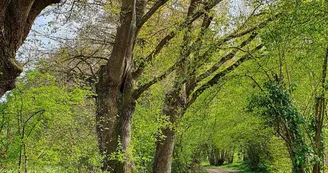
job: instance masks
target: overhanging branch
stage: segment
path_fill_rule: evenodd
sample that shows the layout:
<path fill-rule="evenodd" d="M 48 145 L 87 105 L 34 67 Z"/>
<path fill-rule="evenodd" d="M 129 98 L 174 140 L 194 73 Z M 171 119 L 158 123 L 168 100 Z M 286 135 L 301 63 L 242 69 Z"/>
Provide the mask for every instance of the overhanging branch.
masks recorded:
<path fill-rule="evenodd" d="M 157 0 L 155 3 L 146 14 L 142 16 L 140 20 L 138 21 L 137 26 L 137 30 L 140 30 L 143 25 L 148 21 L 151 16 L 153 16 L 153 15 L 159 8 L 165 4 L 168 0 Z"/>
<path fill-rule="evenodd" d="M 145 68 L 147 63 L 152 61 L 154 57 L 155 57 L 160 53 L 164 46 L 169 44 L 169 41 L 175 37 L 177 33 L 177 32 L 182 30 L 187 26 L 191 24 L 204 14 L 209 11 L 222 1 L 223 0 L 215 0 L 205 6 L 204 8 L 199 10 L 192 15 L 192 17 L 187 17 L 185 21 L 181 24 L 179 26 L 177 31 L 171 31 L 173 32 L 171 32 L 162 39 L 155 48 L 149 55 L 145 57 L 143 62 L 141 62 L 139 66 L 135 72 L 133 74 L 133 78 L 136 79 L 141 75 Z"/>
<path fill-rule="evenodd" d="M 229 53 L 223 57 L 209 69 L 205 72 L 197 77 L 196 80 L 197 83 L 201 81 L 209 76 L 219 69 L 222 65 L 223 64 L 229 60 L 230 60 L 237 54 L 239 50 L 240 49 L 249 44 L 252 40 L 254 40 L 257 35 L 259 35 L 256 33 L 254 33 L 250 36 L 238 46 L 239 49 L 238 49 L 236 48 Z"/>
<path fill-rule="evenodd" d="M 150 81 L 143 85 L 137 89 L 135 90 L 133 95 L 136 99 L 140 97 L 141 94 L 153 85 L 158 82 L 164 79 L 171 73 L 179 66 L 185 61 L 186 57 L 184 58 L 183 58 L 178 61 L 170 67 L 164 72 L 160 75 L 155 77 Z"/>
<path fill-rule="evenodd" d="M 244 62 L 252 58 L 252 54 L 256 52 L 262 48 L 263 47 L 262 43 L 261 45 L 259 45 L 253 49 L 248 53 L 243 56 L 239 59 L 232 65 L 222 71 L 218 73 L 208 81 L 197 89 L 198 90 L 194 91 L 188 104 L 190 105 L 191 104 L 207 89 L 215 85 L 219 82 L 221 78 L 225 76 L 231 72 L 239 66 Z"/>

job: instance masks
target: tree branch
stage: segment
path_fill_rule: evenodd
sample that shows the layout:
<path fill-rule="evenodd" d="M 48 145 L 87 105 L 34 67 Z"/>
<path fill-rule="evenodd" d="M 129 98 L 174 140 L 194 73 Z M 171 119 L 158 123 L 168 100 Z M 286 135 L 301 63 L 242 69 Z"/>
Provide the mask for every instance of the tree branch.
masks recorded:
<path fill-rule="evenodd" d="M 164 72 L 160 75 L 153 78 L 152 80 L 141 86 L 137 89 L 135 90 L 133 95 L 136 99 L 140 97 L 140 95 L 154 84 L 166 78 L 166 76 L 167 76 L 175 70 L 178 66 L 182 64 L 182 62 L 186 59 L 184 58 L 182 59 L 181 59 L 174 64 L 170 67 Z"/>
<path fill-rule="evenodd" d="M 142 27 L 156 11 L 168 1 L 169 0 L 157 0 L 155 3 L 146 14 L 142 16 L 140 20 L 138 21 L 137 26 L 137 30 L 140 30 Z"/>
<path fill-rule="evenodd" d="M 223 64 L 234 57 L 237 53 L 240 50 L 236 48 L 229 53 L 223 57 L 209 69 L 205 72 L 196 78 L 196 83 L 200 82 L 201 81 L 206 78 L 212 74 L 222 66 L 222 64 Z M 250 36 L 237 47 L 240 48 L 240 49 L 247 45 L 253 40 L 254 40 L 258 33 L 254 33 Z"/>
<path fill-rule="evenodd" d="M 22 37 L 22 40 L 25 40 L 29 32 L 30 31 L 35 19 L 41 12 L 44 9 L 48 6 L 54 3 L 58 3 L 61 1 L 59 0 L 35 0 L 30 10 L 26 19 L 24 19 L 24 22 L 27 22 L 22 25 L 24 28 L 24 33 Z"/>
<path fill-rule="evenodd" d="M 216 5 L 222 1 L 223 0 L 214 0 L 212 3 L 208 4 L 202 9 L 199 10 L 192 15 L 192 17 L 188 17 L 178 28 L 180 28 L 176 31 L 173 31 L 171 32 L 161 40 L 154 50 L 145 58 L 143 62 L 141 62 L 139 66 L 135 72 L 133 74 L 133 78 L 136 79 L 141 75 L 147 63 L 152 61 L 154 57 L 158 55 L 160 53 L 164 46 L 168 44 L 170 40 L 174 38 L 176 35 L 178 30 L 179 31 L 180 31 L 192 23 L 196 20 L 201 16 L 211 9 Z"/>
<path fill-rule="evenodd" d="M 45 110 L 43 109 L 38 111 L 37 111 L 33 113 L 33 114 L 29 116 L 23 124 L 23 127 L 25 127 L 30 119 L 34 117 L 36 115 L 40 113 L 41 114 L 45 112 Z"/>
<path fill-rule="evenodd" d="M 197 38 L 194 44 L 191 45 L 191 51 L 195 53 L 195 57 L 192 61 L 192 59 L 188 60 L 191 61 L 188 66 L 188 72 L 187 70 L 188 76 L 186 84 L 186 94 L 187 96 L 191 94 L 190 93 L 196 86 L 196 71 L 201 65 L 201 63 L 199 63 L 201 60 L 200 51 L 205 40 L 207 39 L 204 39 L 205 34 L 209 27 L 213 19 L 213 17 L 208 15 L 209 14 L 205 14 L 203 18 L 202 26 Z"/>
<path fill-rule="evenodd" d="M 191 105 L 198 97 L 200 95 L 207 89 L 218 83 L 222 77 L 226 76 L 228 74 L 239 66 L 244 62 L 250 59 L 252 56 L 251 54 L 256 52 L 262 48 L 263 47 L 262 43 L 261 45 L 259 45 L 248 53 L 243 56 L 235 62 L 235 63 L 224 70 L 218 73 L 208 81 L 204 84 L 201 86 L 194 92 L 193 93 L 189 102 L 188 105 Z"/>

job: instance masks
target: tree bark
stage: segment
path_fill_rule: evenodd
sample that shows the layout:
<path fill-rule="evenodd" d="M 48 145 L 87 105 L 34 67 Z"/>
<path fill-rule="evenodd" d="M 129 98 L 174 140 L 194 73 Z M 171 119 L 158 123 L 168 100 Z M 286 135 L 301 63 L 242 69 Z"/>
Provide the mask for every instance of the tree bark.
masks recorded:
<path fill-rule="evenodd" d="M 96 118 L 97 124 L 97 130 L 99 146 L 100 153 L 104 156 L 102 169 L 108 171 L 119 173 L 131 173 L 136 171 L 134 163 L 132 159 L 132 153 L 130 149 L 132 119 L 134 113 L 136 104 L 136 99 L 132 95 L 131 88 L 129 87 L 122 93 L 118 87 L 104 87 L 98 83 L 97 88 L 98 97 L 97 100 L 97 114 Z M 123 160 L 118 160 L 117 158 L 110 156 L 115 153 L 119 153 L 124 155 Z M 129 83 L 130 86 L 133 86 L 131 81 L 127 81 L 124 83 Z"/>
<path fill-rule="evenodd" d="M 114 86 L 108 87 L 103 84 L 102 77 L 99 77 L 99 82 L 96 87 L 97 99 L 97 107 L 96 120 L 97 124 L 96 128 L 98 137 L 98 144 L 100 152 L 104 157 L 103 161 L 103 165 L 102 169 L 112 171 L 115 169 L 115 162 L 110 160 L 110 154 L 116 151 L 118 140 L 118 123 L 119 119 L 118 114 L 118 108 L 119 86 Z M 101 69 L 101 71 L 103 70 L 105 69 Z"/>
<path fill-rule="evenodd" d="M 314 150 L 316 155 L 317 155 L 320 160 L 316 162 L 313 166 L 312 173 L 320 173 L 324 166 L 321 162 L 324 162 L 324 151 L 322 130 L 326 113 L 326 98 L 325 100 L 326 81 L 328 58 L 328 47 L 326 50 L 326 54 L 324 60 L 322 68 L 322 76 L 320 81 L 321 83 L 321 91 L 320 96 L 316 98 L 315 113 L 315 127 L 314 146 Z"/>
<path fill-rule="evenodd" d="M 161 141 L 162 140 L 157 141 L 156 144 L 156 149 L 153 166 L 153 173 L 171 173 L 172 156 L 173 154 L 175 138 L 175 131 L 169 128 L 166 128 L 162 130 L 163 135 L 165 135 L 165 139 Z"/>
<path fill-rule="evenodd" d="M 133 62 L 132 57 L 136 36 L 136 0 L 127 0 L 122 2 L 119 27 L 117 29 L 116 37 L 113 49 L 108 61 L 107 64 L 101 67 L 98 73 L 98 78 L 99 80 L 96 86 L 97 100 L 97 116 L 96 114 L 98 140 L 99 142 L 99 150 L 103 157 L 103 170 L 118 173 L 126 173 L 135 172 L 134 162 L 131 158 L 130 144 L 131 136 L 131 130 L 132 116 L 134 112 L 136 98 L 132 97 L 134 84 L 132 77 Z M 119 160 L 110 156 L 116 152 L 124 155 L 123 160 Z"/>
<path fill-rule="evenodd" d="M 15 80 L 19 75 L 22 71 L 22 67 L 20 65 L 15 59 L 15 54 L 16 50 L 9 47 L 8 47 L 6 43 L 3 42 L 6 40 L 0 40 L 0 96 L 4 95 L 7 91 L 12 90 L 15 86 Z"/>
<path fill-rule="evenodd" d="M 171 126 L 167 126 L 162 129 L 162 134 L 165 136 L 164 139 L 160 138 L 157 140 L 156 145 L 156 149 L 154 158 L 153 169 L 153 173 L 171 173 L 172 158 L 174 149 L 175 135 L 176 131 L 175 133 L 174 127 L 172 127 L 176 121 L 177 118 L 183 115 L 184 115 L 185 111 L 182 106 L 185 104 L 184 99 L 180 96 L 180 92 L 179 87 L 178 89 L 174 89 L 167 92 L 163 106 L 163 110 L 162 111 L 164 115 L 168 117 L 171 124 Z"/>
<path fill-rule="evenodd" d="M 15 86 L 15 80 L 19 75 L 22 71 L 21 65 L 16 61 L 15 56 L 16 52 L 26 38 L 36 17 L 40 14 L 43 9 L 50 5 L 54 3 L 59 3 L 59 0 L 1 0 L 0 3 L 0 96 L 4 95 L 7 91 L 12 90 Z"/>
<path fill-rule="evenodd" d="M 132 157 L 132 152 L 130 148 L 132 119 L 135 111 L 136 101 L 140 94 L 147 89 L 136 90 L 134 80 L 138 79 L 133 77 L 134 69 L 133 68 L 133 52 L 138 32 L 143 25 L 159 8 L 167 2 L 167 0 L 158 0 L 150 10 L 145 14 L 145 6 L 148 1 L 144 0 L 124 0 L 122 3 L 119 24 L 117 30 L 113 49 L 106 65 L 102 66 L 98 73 L 98 78 L 99 80 L 96 86 L 96 91 L 98 95 L 97 100 L 97 113 L 96 117 L 97 125 L 97 132 L 98 136 L 100 153 L 104 156 L 102 169 L 108 171 L 119 173 L 131 173 L 136 172 L 135 166 Z M 116 158 L 111 158 L 111 155 L 118 152 L 123 154 L 123 160 L 119 160 Z"/>

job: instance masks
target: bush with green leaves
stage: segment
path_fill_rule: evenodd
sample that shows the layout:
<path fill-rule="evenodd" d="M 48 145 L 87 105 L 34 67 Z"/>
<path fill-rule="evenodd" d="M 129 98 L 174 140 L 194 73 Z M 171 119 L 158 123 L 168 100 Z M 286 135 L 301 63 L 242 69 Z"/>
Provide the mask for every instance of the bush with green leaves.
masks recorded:
<path fill-rule="evenodd" d="M 249 108 L 250 111 L 259 113 L 266 122 L 268 126 L 272 127 L 275 131 L 276 135 L 281 137 L 284 141 L 289 152 L 290 158 L 292 162 L 293 166 L 293 172 L 304 172 L 308 165 L 308 160 L 307 156 L 311 150 L 309 146 L 306 143 L 303 133 L 302 126 L 305 125 L 305 120 L 302 115 L 294 105 L 289 91 L 285 88 L 283 84 L 276 82 L 267 82 L 264 86 L 264 90 L 258 94 L 253 96 L 250 101 Z"/>
<path fill-rule="evenodd" d="M 32 170 L 41 172 L 55 170 L 54 172 L 62 170 L 73 172 L 85 172 L 88 170 L 97 170 L 100 163 L 100 156 L 98 155 L 97 140 L 95 133 L 95 122 L 93 113 L 93 104 L 90 98 L 92 94 L 89 90 L 71 86 L 69 87 L 64 84 L 57 81 L 55 77 L 49 74 L 36 71 L 29 71 L 23 78 L 18 81 L 17 87 L 4 98 L 0 105 L 1 114 L 0 119 L 0 166 L 6 170 L 21 169 Z"/>

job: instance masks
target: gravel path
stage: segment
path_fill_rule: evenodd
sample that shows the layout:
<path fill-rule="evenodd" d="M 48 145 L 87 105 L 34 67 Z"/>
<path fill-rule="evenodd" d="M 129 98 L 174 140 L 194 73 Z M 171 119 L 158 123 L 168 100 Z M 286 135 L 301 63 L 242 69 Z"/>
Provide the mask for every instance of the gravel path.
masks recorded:
<path fill-rule="evenodd" d="M 229 170 L 221 168 L 208 168 L 205 170 L 209 173 L 241 173 L 239 171 L 231 170 Z"/>

